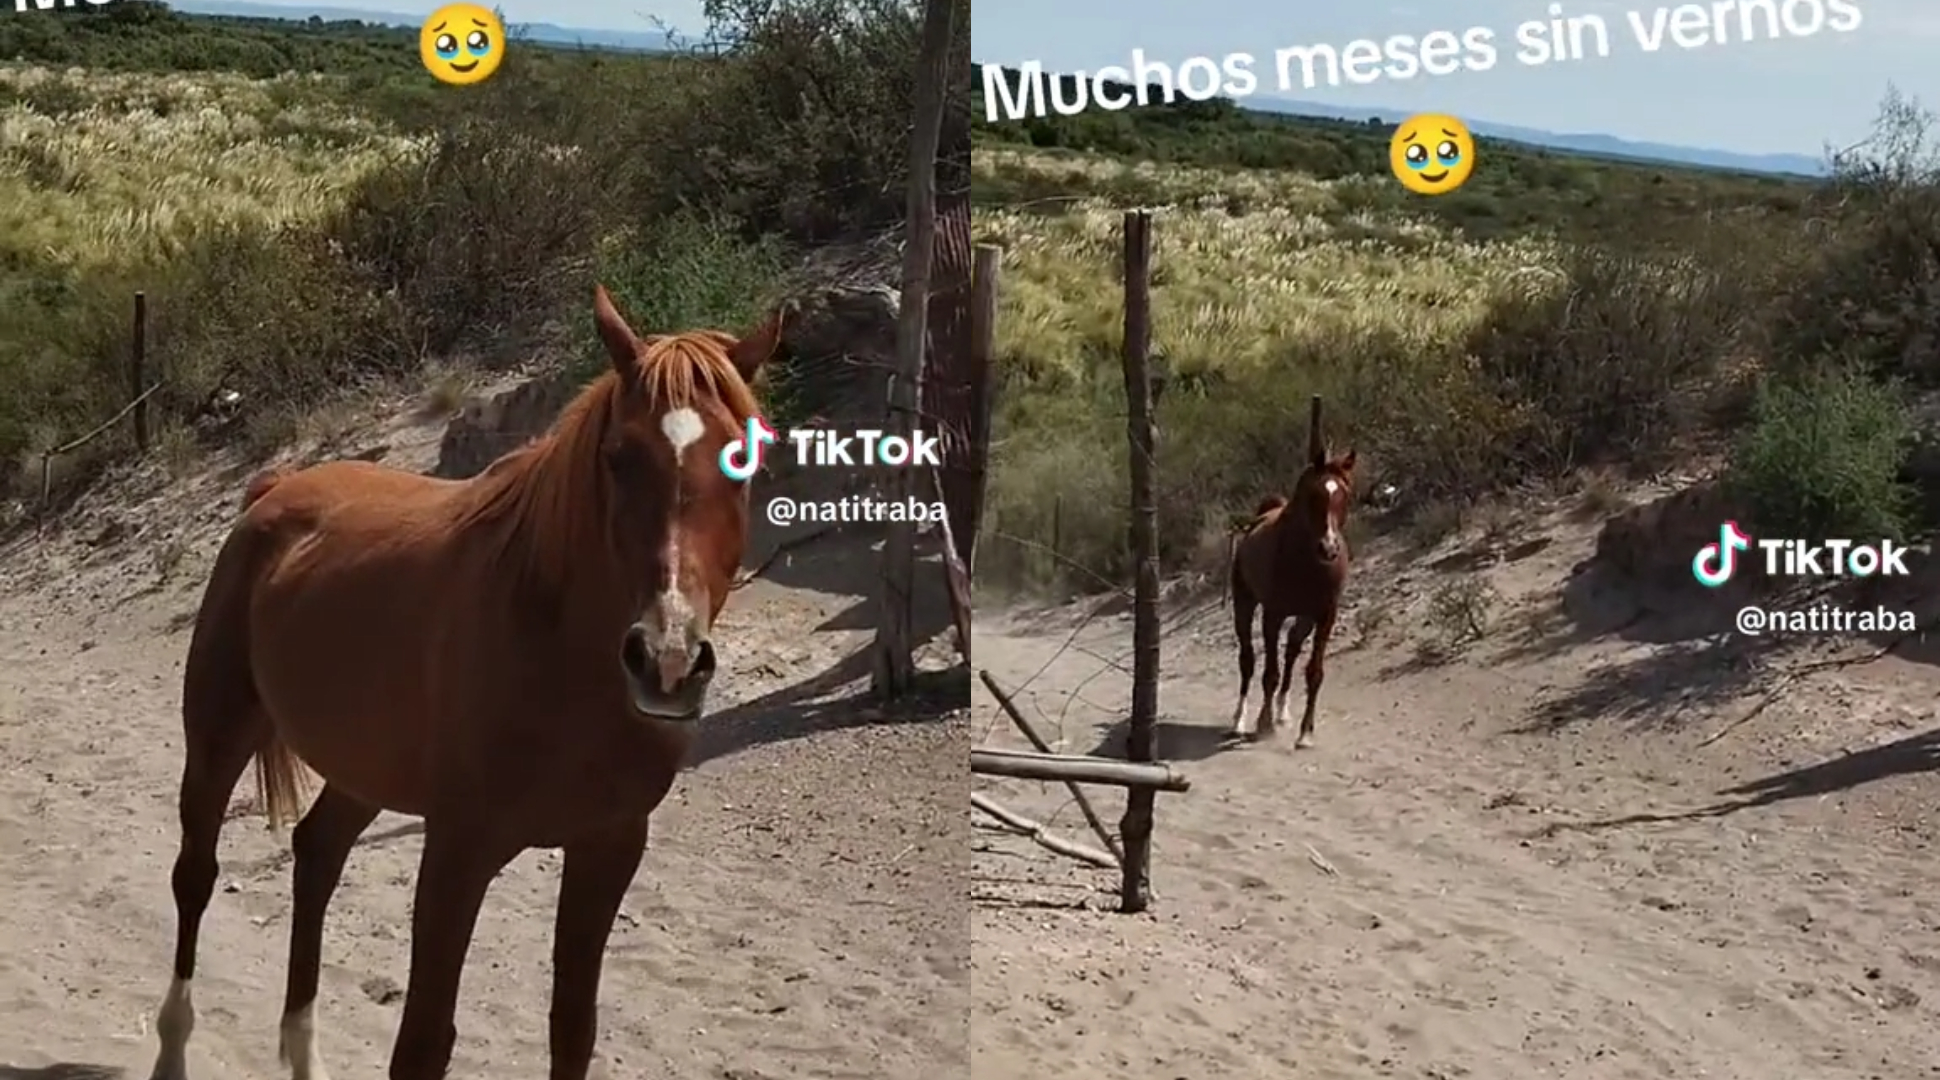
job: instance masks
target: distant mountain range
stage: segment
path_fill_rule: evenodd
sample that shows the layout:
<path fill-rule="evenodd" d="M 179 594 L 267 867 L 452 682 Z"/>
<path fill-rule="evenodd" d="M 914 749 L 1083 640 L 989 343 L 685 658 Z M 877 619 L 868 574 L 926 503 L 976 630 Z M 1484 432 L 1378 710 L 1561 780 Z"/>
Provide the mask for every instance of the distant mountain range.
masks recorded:
<path fill-rule="evenodd" d="M 424 23 L 425 15 L 331 7 L 297 7 L 256 3 L 245 0 L 170 0 L 171 8 L 189 14 L 209 15 L 302 22 L 314 17 L 327 21 L 359 21 L 370 24 L 416 28 Z M 514 23 L 507 26 L 508 32 L 528 41 L 561 46 L 578 45 L 627 51 L 662 52 L 672 49 L 667 34 L 653 28 L 636 31 L 575 28 L 548 23 Z"/>
<path fill-rule="evenodd" d="M 1468 125 L 1478 135 L 1593 157 L 1761 173 L 1817 177 L 1827 174 L 1824 160 L 1803 154 L 1753 154 L 1630 140 L 1602 134 L 1562 133 L 1527 127 L 1471 120 Z M 313 16 L 328 21 L 353 21 L 410 28 L 422 25 L 423 15 L 329 7 L 301 8 L 238 0 L 174 0 L 170 5 L 185 13 L 304 22 Z M 635 31 L 576 28 L 547 23 L 519 23 L 507 28 L 527 41 L 560 46 L 577 45 L 628 51 L 657 52 L 673 48 L 665 32 L 649 29 Z M 1276 114 L 1361 122 L 1377 119 L 1393 121 L 1406 117 L 1406 110 L 1349 107 L 1283 99 L 1251 98 L 1240 103 L 1247 109 Z"/>
<path fill-rule="evenodd" d="M 1629 140 L 1601 134 L 1574 134 L 1480 121 L 1467 121 L 1474 134 L 1600 158 L 1666 163 L 1738 171 L 1819 177 L 1827 174 L 1826 164 L 1822 159 L 1800 154 L 1752 154 Z M 1244 108 L 1279 114 L 1362 122 L 1379 119 L 1392 123 L 1406 118 L 1409 111 L 1346 107 L 1288 100 L 1253 98 L 1240 102 Z"/>

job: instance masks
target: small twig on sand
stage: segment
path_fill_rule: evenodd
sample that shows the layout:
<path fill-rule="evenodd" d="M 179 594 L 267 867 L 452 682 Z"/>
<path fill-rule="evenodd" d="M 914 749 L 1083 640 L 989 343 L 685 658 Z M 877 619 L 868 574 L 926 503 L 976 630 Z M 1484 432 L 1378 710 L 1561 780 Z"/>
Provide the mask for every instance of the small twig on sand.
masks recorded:
<path fill-rule="evenodd" d="M 1330 876 L 1339 876 L 1339 870 L 1328 860 L 1323 856 L 1311 845 L 1305 845 L 1310 863 L 1324 873 Z"/>

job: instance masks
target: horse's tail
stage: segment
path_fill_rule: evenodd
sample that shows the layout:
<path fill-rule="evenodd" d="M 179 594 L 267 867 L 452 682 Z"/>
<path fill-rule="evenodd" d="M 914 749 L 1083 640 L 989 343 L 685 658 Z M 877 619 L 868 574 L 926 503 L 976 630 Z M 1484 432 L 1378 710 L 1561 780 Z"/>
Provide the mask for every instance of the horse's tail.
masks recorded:
<path fill-rule="evenodd" d="M 1288 502 L 1286 497 L 1277 494 L 1267 496 L 1259 503 L 1254 512 L 1256 518 L 1270 512 L 1284 508 Z"/>
<path fill-rule="evenodd" d="M 257 752 L 254 759 L 255 777 L 265 815 L 272 830 L 277 831 L 300 820 L 308 794 L 308 773 L 304 765 L 276 733 L 272 724 L 270 738 Z M 272 468 L 257 473 L 247 483 L 242 500 L 242 509 L 246 511 L 265 496 L 288 475 L 287 470 Z"/>
<path fill-rule="evenodd" d="M 256 781 L 270 829 L 277 831 L 300 820 L 308 794 L 308 771 L 292 751 L 273 730 L 269 741 L 255 755 Z"/>
<path fill-rule="evenodd" d="M 283 469 L 271 468 L 257 473 L 247 484 L 242 501 L 242 509 L 246 510 L 258 501 L 277 485 L 287 475 Z"/>

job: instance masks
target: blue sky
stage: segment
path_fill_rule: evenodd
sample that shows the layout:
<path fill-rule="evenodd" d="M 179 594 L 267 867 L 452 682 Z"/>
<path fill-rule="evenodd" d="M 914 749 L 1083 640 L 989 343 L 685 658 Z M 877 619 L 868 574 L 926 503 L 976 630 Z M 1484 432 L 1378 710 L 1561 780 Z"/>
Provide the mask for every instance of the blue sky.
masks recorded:
<path fill-rule="evenodd" d="M 1640 10 L 1647 24 L 1657 5 L 1593 0 L 1418 0 L 1408 3 L 1343 0 L 975 0 L 973 59 L 1010 65 L 1037 59 L 1048 69 L 1089 71 L 1128 63 L 1133 49 L 1175 65 L 1191 57 L 1252 53 L 1268 93 L 1275 49 L 1324 43 L 1338 48 L 1353 40 L 1490 26 L 1503 53 L 1493 69 L 1309 90 L 1299 87 L 1285 97 L 1407 112 L 1440 111 L 1468 119 L 1742 152 L 1818 154 L 1827 141 L 1847 146 L 1865 135 L 1889 81 L 1930 108 L 1940 106 L 1940 0 L 1849 0 L 1864 14 L 1860 27 L 1843 35 L 1826 28 L 1809 37 L 1714 44 L 1686 51 L 1667 44 L 1654 54 L 1638 50 L 1624 14 Z M 1569 16 L 1599 14 L 1611 29 L 1611 55 L 1531 67 L 1515 62 L 1514 30 L 1526 20 L 1548 20 L 1552 7 Z M 1823 0 L 1789 0 L 1801 15 Z"/>
<path fill-rule="evenodd" d="M 478 0 L 489 7 L 498 7 L 509 22 L 545 22 L 572 28 L 647 31 L 654 29 L 651 18 L 656 17 L 686 34 L 697 37 L 706 26 L 701 14 L 702 0 L 512 0 Z M 270 6 L 290 8 L 295 16 L 319 7 L 354 9 L 386 13 L 429 15 L 444 4 L 439 0 L 263 0 L 253 0 Z"/>

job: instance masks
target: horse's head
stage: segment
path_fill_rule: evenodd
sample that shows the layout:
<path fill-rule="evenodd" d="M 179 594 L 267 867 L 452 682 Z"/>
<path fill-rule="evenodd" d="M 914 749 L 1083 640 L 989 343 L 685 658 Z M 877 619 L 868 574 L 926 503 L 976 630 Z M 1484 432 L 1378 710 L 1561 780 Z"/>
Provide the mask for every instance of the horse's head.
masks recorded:
<path fill-rule="evenodd" d="M 782 313 L 743 338 L 715 330 L 639 338 L 617 311 L 603 288 L 595 296 L 595 321 L 618 380 L 600 449 L 610 482 L 612 545 L 622 562 L 632 617 L 618 644 L 619 661 L 633 707 L 645 716 L 684 720 L 698 719 L 717 663 L 709 635 L 741 561 L 748 527 L 748 493 L 745 483 L 726 476 L 718 464 L 723 447 L 741 435 L 757 408 L 750 386 L 757 371 L 778 347 Z"/>
<path fill-rule="evenodd" d="M 1317 542 L 1316 556 L 1330 562 L 1340 557 L 1345 545 L 1342 534 L 1351 507 L 1356 453 L 1351 449 L 1339 456 L 1328 456 L 1323 447 L 1315 452 L 1296 483 L 1288 508 L 1283 513 L 1297 516 Z"/>

